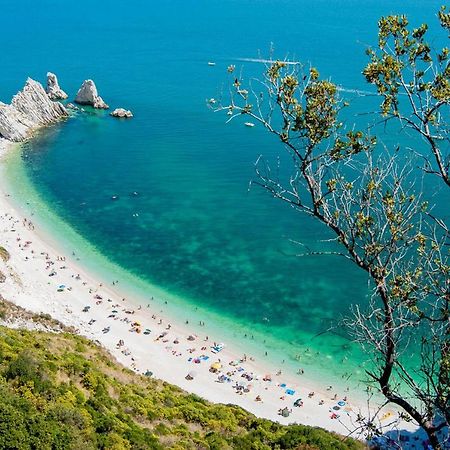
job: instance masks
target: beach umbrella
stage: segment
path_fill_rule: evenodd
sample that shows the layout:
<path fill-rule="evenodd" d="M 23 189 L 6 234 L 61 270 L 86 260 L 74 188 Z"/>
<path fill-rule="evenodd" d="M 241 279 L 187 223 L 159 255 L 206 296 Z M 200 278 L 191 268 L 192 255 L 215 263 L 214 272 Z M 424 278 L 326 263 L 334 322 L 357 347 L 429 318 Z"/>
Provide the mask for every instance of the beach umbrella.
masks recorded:
<path fill-rule="evenodd" d="M 197 372 L 192 370 L 192 372 L 191 370 L 188 374 L 189 377 L 194 378 L 197 376 Z"/>
<path fill-rule="evenodd" d="M 216 370 L 220 370 L 222 368 L 222 364 L 218 362 L 213 363 L 210 367 L 211 369 Z"/>

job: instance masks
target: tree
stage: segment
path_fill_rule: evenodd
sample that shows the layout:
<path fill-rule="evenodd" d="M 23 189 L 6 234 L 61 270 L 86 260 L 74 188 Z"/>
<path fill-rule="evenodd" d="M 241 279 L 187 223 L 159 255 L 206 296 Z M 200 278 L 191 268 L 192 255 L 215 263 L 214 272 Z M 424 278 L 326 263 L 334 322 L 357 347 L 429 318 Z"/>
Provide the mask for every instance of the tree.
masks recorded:
<path fill-rule="evenodd" d="M 449 186 L 448 123 L 443 111 L 448 111 L 450 99 L 450 67 L 448 61 L 449 50 L 445 48 L 434 57 L 429 45 L 425 43 L 426 24 L 409 32 L 406 16 L 390 16 L 379 20 L 379 51 L 369 50 L 370 62 L 363 72 L 368 82 L 375 84 L 382 99 L 380 114 L 382 121 L 399 120 L 400 126 L 413 130 L 418 138 L 426 142 L 430 151 L 419 155 L 425 162 L 422 172 L 415 167 L 416 154 L 388 148 L 367 130 L 347 129 L 340 119 L 341 111 L 349 105 L 340 99 L 338 87 L 330 81 L 321 79 L 316 68 L 305 69 L 301 64 L 287 61 L 270 61 L 261 80 L 247 82 L 240 75 L 236 76 L 234 65 L 228 68 L 231 79 L 230 94 L 214 109 L 227 112 L 230 121 L 240 116 L 250 117 L 279 139 L 291 156 L 290 175 L 283 175 L 278 162 L 275 168 L 260 155 L 255 165 L 256 178 L 253 182 L 301 212 L 314 217 L 334 234 L 337 245 L 326 251 L 301 253 L 302 256 L 316 254 L 344 257 L 366 272 L 373 288 L 373 295 L 367 305 L 355 305 L 352 315 L 346 321 L 356 340 L 373 355 L 371 369 L 367 371 L 368 381 L 379 390 L 388 403 L 394 403 L 404 411 L 404 416 L 415 421 L 425 430 L 434 449 L 442 449 L 442 432 L 450 425 L 450 308 L 449 232 L 447 224 L 436 216 L 427 201 L 427 194 L 421 190 L 421 179 L 427 173 L 436 174 Z M 375 416 L 360 419 L 358 426 L 365 429 L 369 436 L 379 433 Z M 443 29 L 450 30 L 450 15 L 443 8 L 438 15 Z M 417 369 L 409 364 L 411 349 L 420 349 L 420 364 Z"/>
<path fill-rule="evenodd" d="M 425 39 L 428 27 L 425 23 L 410 32 L 406 16 L 389 16 L 379 21 L 378 50 L 369 49 L 367 53 L 370 58 L 370 62 L 363 71 L 366 80 L 376 86 L 378 92 L 383 99 L 381 106 L 381 114 L 388 119 L 397 119 L 403 126 L 414 130 L 428 147 L 435 163 L 428 158 L 428 153 L 422 154 L 425 163 L 424 171 L 438 175 L 449 188 L 450 186 L 450 160 L 448 151 L 449 137 L 449 125 L 447 121 L 450 113 L 450 67 L 449 63 L 450 49 L 446 46 L 434 55 L 430 45 Z M 450 15 L 443 6 L 438 14 L 441 26 L 450 34 Z M 406 107 L 402 103 L 402 95 L 406 102 Z"/>

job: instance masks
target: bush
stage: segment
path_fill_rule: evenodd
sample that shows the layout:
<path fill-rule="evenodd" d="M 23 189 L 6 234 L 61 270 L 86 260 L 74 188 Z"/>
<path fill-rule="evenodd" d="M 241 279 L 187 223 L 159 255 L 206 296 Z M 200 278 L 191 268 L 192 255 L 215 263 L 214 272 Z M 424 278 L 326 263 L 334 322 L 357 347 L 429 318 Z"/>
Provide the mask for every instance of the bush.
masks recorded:
<path fill-rule="evenodd" d="M 300 426 L 285 426 L 255 417 L 241 408 L 230 405 L 213 405 L 196 396 L 187 394 L 165 383 L 133 374 L 114 363 L 103 350 L 86 340 L 68 335 L 11 330 L 0 326 L 0 372 L 4 377 L 0 376 L 0 449 L 40 450 L 75 449 L 147 450 L 196 448 L 216 450 L 240 449 L 257 450 L 294 449 L 299 450 L 358 450 L 363 448 L 362 444 L 352 440 L 342 441 L 340 437 L 324 430 Z M 89 349 L 89 360 L 76 351 L 81 347 Z"/>
<path fill-rule="evenodd" d="M 26 350 L 19 354 L 16 359 L 10 362 L 6 371 L 5 372 L 5 376 L 7 380 L 16 379 L 22 384 L 32 383 L 35 391 L 40 392 L 50 389 L 51 384 L 45 370 L 30 352 Z"/>
<path fill-rule="evenodd" d="M 25 449 L 30 448 L 30 441 L 25 423 L 25 419 L 20 410 L 13 406 L 8 404 L 2 404 L 0 410 L 0 448 L 5 449 Z"/>

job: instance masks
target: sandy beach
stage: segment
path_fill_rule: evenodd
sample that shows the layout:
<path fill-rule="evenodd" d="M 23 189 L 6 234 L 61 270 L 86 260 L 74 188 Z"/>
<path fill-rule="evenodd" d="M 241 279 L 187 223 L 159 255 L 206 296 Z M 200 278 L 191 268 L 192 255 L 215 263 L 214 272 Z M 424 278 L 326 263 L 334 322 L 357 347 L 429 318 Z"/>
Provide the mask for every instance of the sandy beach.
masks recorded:
<path fill-rule="evenodd" d="M 351 392 L 339 391 L 330 386 L 319 385 L 305 375 L 292 375 L 283 373 L 254 358 L 243 349 L 219 344 L 226 341 L 226 337 L 200 334 L 182 320 L 166 317 L 155 304 L 139 305 L 130 298 L 125 299 L 118 291 L 114 279 L 105 284 L 82 268 L 82 262 L 76 260 L 76 248 L 73 254 L 64 254 L 54 244 L 47 241 L 32 216 L 25 217 L 20 208 L 14 207 L 5 182 L 0 187 L 0 227 L 2 238 L 0 243 L 10 254 L 9 262 L 0 261 L 0 271 L 7 275 L 6 283 L 0 284 L 0 293 L 8 300 L 31 311 L 46 313 L 68 326 L 73 326 L 79 334 L 96 341 L 110 351 L 119 362 L 139 373 L 151 372 L 153 376 L 171 383 L 213 402 L 232 403 L 241 406 L 256 415 L 285 423 L 298 423 L 322 427 L 345 435 L 354 429 L 358 413 L 367 414 L 364 392 L 358 397 Z M 378 416 L 386 428 L 398 414 L 389 407 Z M 21 151 L 0 138 L 0 165 L 7 151 Z M 284 407 L 289 412 L 287 418 L 279 414 Z M 413 429 L 414 425 L 405 423 L 405 428 Z"/>

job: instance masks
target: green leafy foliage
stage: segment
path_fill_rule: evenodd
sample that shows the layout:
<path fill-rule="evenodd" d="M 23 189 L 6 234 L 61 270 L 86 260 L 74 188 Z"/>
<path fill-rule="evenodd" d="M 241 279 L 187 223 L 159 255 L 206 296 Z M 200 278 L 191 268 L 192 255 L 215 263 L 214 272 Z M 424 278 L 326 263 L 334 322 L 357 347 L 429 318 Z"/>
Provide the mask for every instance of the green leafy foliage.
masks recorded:
<path fill-rule="evenodd" d="M 431 47 L 425 39 L 428 29 L 427 25 L 423 24 L 416 28 L 410 29 L 407 17 L 403 15 L 394 15 L 381 18 L 378 24 L 379 31 L 378 36 L 379 40 L 377 49 L 367 49 L 370 60 L 363 73 L 367 81 L 377 87 L 378 92 L 383 98 L 381 109 L 384 115 L 391 114 L 395 116 L 399 115 L 400 100 L 399 92 L 408 91 L 407 101 L 411 101 L 412 95 L 429 95 L 424 112 L 425 118 L 432 123 L 435 119 L 435 114 L 442 104 L 447 104 L 450 100 L 450 67 L 448 60 L 450 51 L 446 46 L 436 53 L 431 51 Z M 450 15 L 444 6 L 438 13 L 439 22 L 444 29 L 450 29 Z"/>
<path fill-rule="evenodd" d="M 107 353 L 88 340 L 67 333 L 63 334 L 21 331 L 0 327 L 0 449 L 112 449 L 116 450 L 135 449 L 266 449 L 340 450 L 364 448 L 363 444 L 320 429 L 298 425 L 284 426 L 258 418 L 233 405 L 213 405 L 195 395 L 185 393 L 176 387 L 160 381 L 137 375 L 113 362 Z"/>

